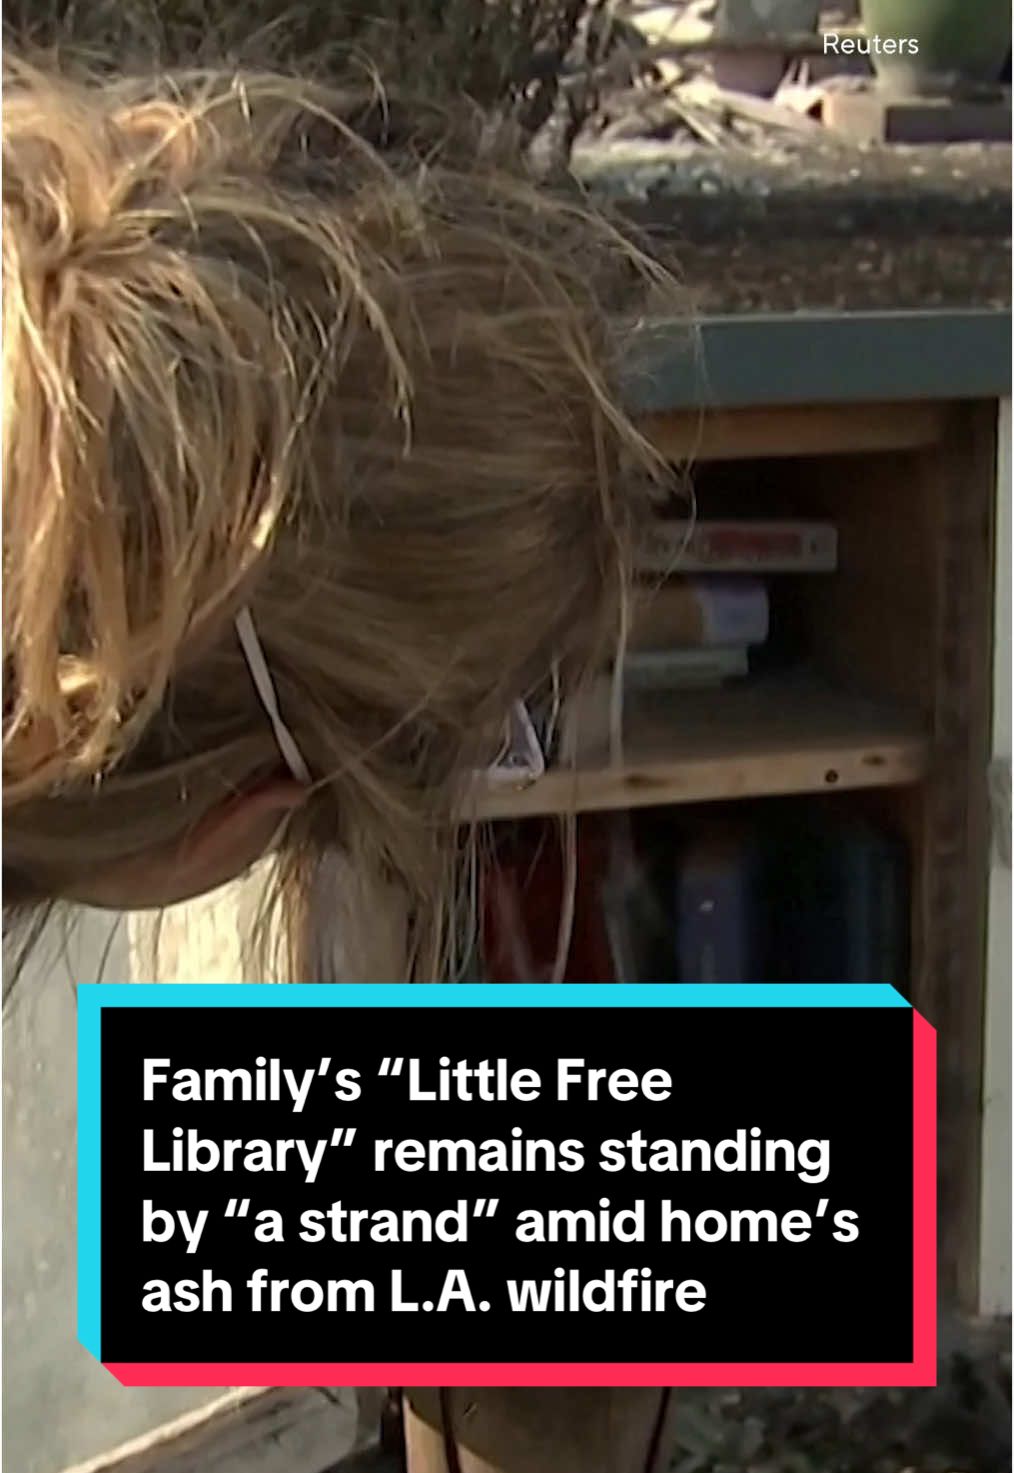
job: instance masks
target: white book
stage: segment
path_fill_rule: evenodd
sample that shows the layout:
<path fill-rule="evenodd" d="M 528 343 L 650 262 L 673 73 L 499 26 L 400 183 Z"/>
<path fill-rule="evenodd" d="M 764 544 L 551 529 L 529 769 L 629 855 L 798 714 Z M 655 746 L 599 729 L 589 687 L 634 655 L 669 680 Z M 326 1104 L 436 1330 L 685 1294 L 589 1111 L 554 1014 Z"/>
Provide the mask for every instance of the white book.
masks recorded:
<path fill-rule="evenodd" d="M 750 673 L 747 647 L 725 646 L 629 653 L 625 658 L 623 670 L 625 688 L 632 690 L 679 689 L 717 686 Z"/>

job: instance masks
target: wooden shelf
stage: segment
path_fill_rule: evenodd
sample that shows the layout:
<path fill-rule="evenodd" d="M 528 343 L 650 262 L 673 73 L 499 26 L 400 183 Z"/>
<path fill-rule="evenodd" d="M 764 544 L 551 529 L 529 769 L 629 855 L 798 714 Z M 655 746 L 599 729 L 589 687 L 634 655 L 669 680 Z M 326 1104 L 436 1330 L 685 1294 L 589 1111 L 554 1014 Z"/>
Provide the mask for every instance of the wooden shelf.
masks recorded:
<path fill-rule="evenodd" d="M 911 784 L 927 775 L 930 742 L 916 719 L 866 699 L 844 694 L 809 678 L 754 680 L 718 690 L 632 696 L 625 718 L 624 764 L 611 768 L 600 741 L 579 754 L 576 769 L 553 769 L 528 789 L 483 794 L 478 817 L 492 819 Z"/>
<path fill-rule="evenodd" d="M 638 425 L 662 455 L 674 462 L 808 456 L 924 449 L 939 442 L 948 421 L 945 407 L 933 403 L 830 406 L 777 406 L 761 409 L 674 411 L 642 414 Z"/>

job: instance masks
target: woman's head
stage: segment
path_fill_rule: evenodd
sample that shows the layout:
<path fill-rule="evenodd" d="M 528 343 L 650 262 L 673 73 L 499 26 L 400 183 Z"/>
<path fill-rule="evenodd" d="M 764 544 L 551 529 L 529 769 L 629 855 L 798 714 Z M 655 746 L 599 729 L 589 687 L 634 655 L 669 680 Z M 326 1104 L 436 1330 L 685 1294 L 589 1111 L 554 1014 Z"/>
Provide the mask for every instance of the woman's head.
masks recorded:
<path fill-rule="evenodd" d="M 467 167 L 406 151 L 383 158 L 341 119 L 342 101 L 281 78 L 186 78 L 164 84 L 87 87 L 21 70 L 9 80 L 4 108 L 4 876 L 16 897 L 155 904 L 219 881 L 255 857 L 285 815 L 284 888 L 305 890 L 314 855 L 332 847 L 403 886 L 414 920 L 416 974 L 438 977 L 447 951 L 444 927 L 472 770 L 491 759 L 510 703 L 539 685 L 555 660 L 575 679 L 615 641 L 633 527 L 645 511 L 644 472 L 659 468 L 608 389 L 610 346 L 595 282 L 624 253 L 605 226 L 477 159 Z M 249 609 L 285 719 L 310 772 L 308 789 L 288 774 L 234 621 Z"/>

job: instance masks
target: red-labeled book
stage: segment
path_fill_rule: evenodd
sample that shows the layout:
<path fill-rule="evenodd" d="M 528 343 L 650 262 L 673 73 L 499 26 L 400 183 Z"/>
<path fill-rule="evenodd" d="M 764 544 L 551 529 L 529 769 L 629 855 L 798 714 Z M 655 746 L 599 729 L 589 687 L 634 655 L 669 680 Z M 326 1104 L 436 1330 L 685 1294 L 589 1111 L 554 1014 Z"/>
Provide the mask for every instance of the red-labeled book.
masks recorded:
<path fill-rule="evenodd" d="M 837 563 L 837 530 L 832 524 L 820 522 L 736 520 L 687 522 L 659 520 L 644 533 L 635 552 L 635 571 L 644 574 L 695 573 L 816 573 L 836 571 Z"/>

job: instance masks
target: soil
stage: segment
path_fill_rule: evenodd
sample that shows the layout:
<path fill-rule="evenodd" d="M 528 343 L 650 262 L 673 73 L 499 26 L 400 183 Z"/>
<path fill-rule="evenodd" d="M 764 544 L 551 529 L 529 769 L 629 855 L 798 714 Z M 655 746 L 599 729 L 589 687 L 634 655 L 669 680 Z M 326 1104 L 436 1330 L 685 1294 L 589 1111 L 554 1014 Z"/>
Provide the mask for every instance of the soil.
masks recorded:
<path fill-rule="evenodd" d="M 936 1388 L 849 1390 L 750 1389 L 719 1392 L 681 1391 L 674 1393 L 674 1424 L 677 1446 L 668 1473 L 1009 1473 L 1011 1466 L 1010 1321 L 947 1324 L 942 1331 L 939 1379 Z"/>
<path fill-rule="evenodd" d="M 1010 1320 L 946 1322 L 942 1328 L 938 1384 L 935 1388 L 802 1390 L 798 1389 L 701 1390 L 677 1389 L 671 1396 L 666 1442 L 674 1445 L 664 1473 L 1008 1473 L 1011 1467 Z M 401 1473 L 399 1458 L 375 1448 L 339 1462 L 327 1473 Z"/>

